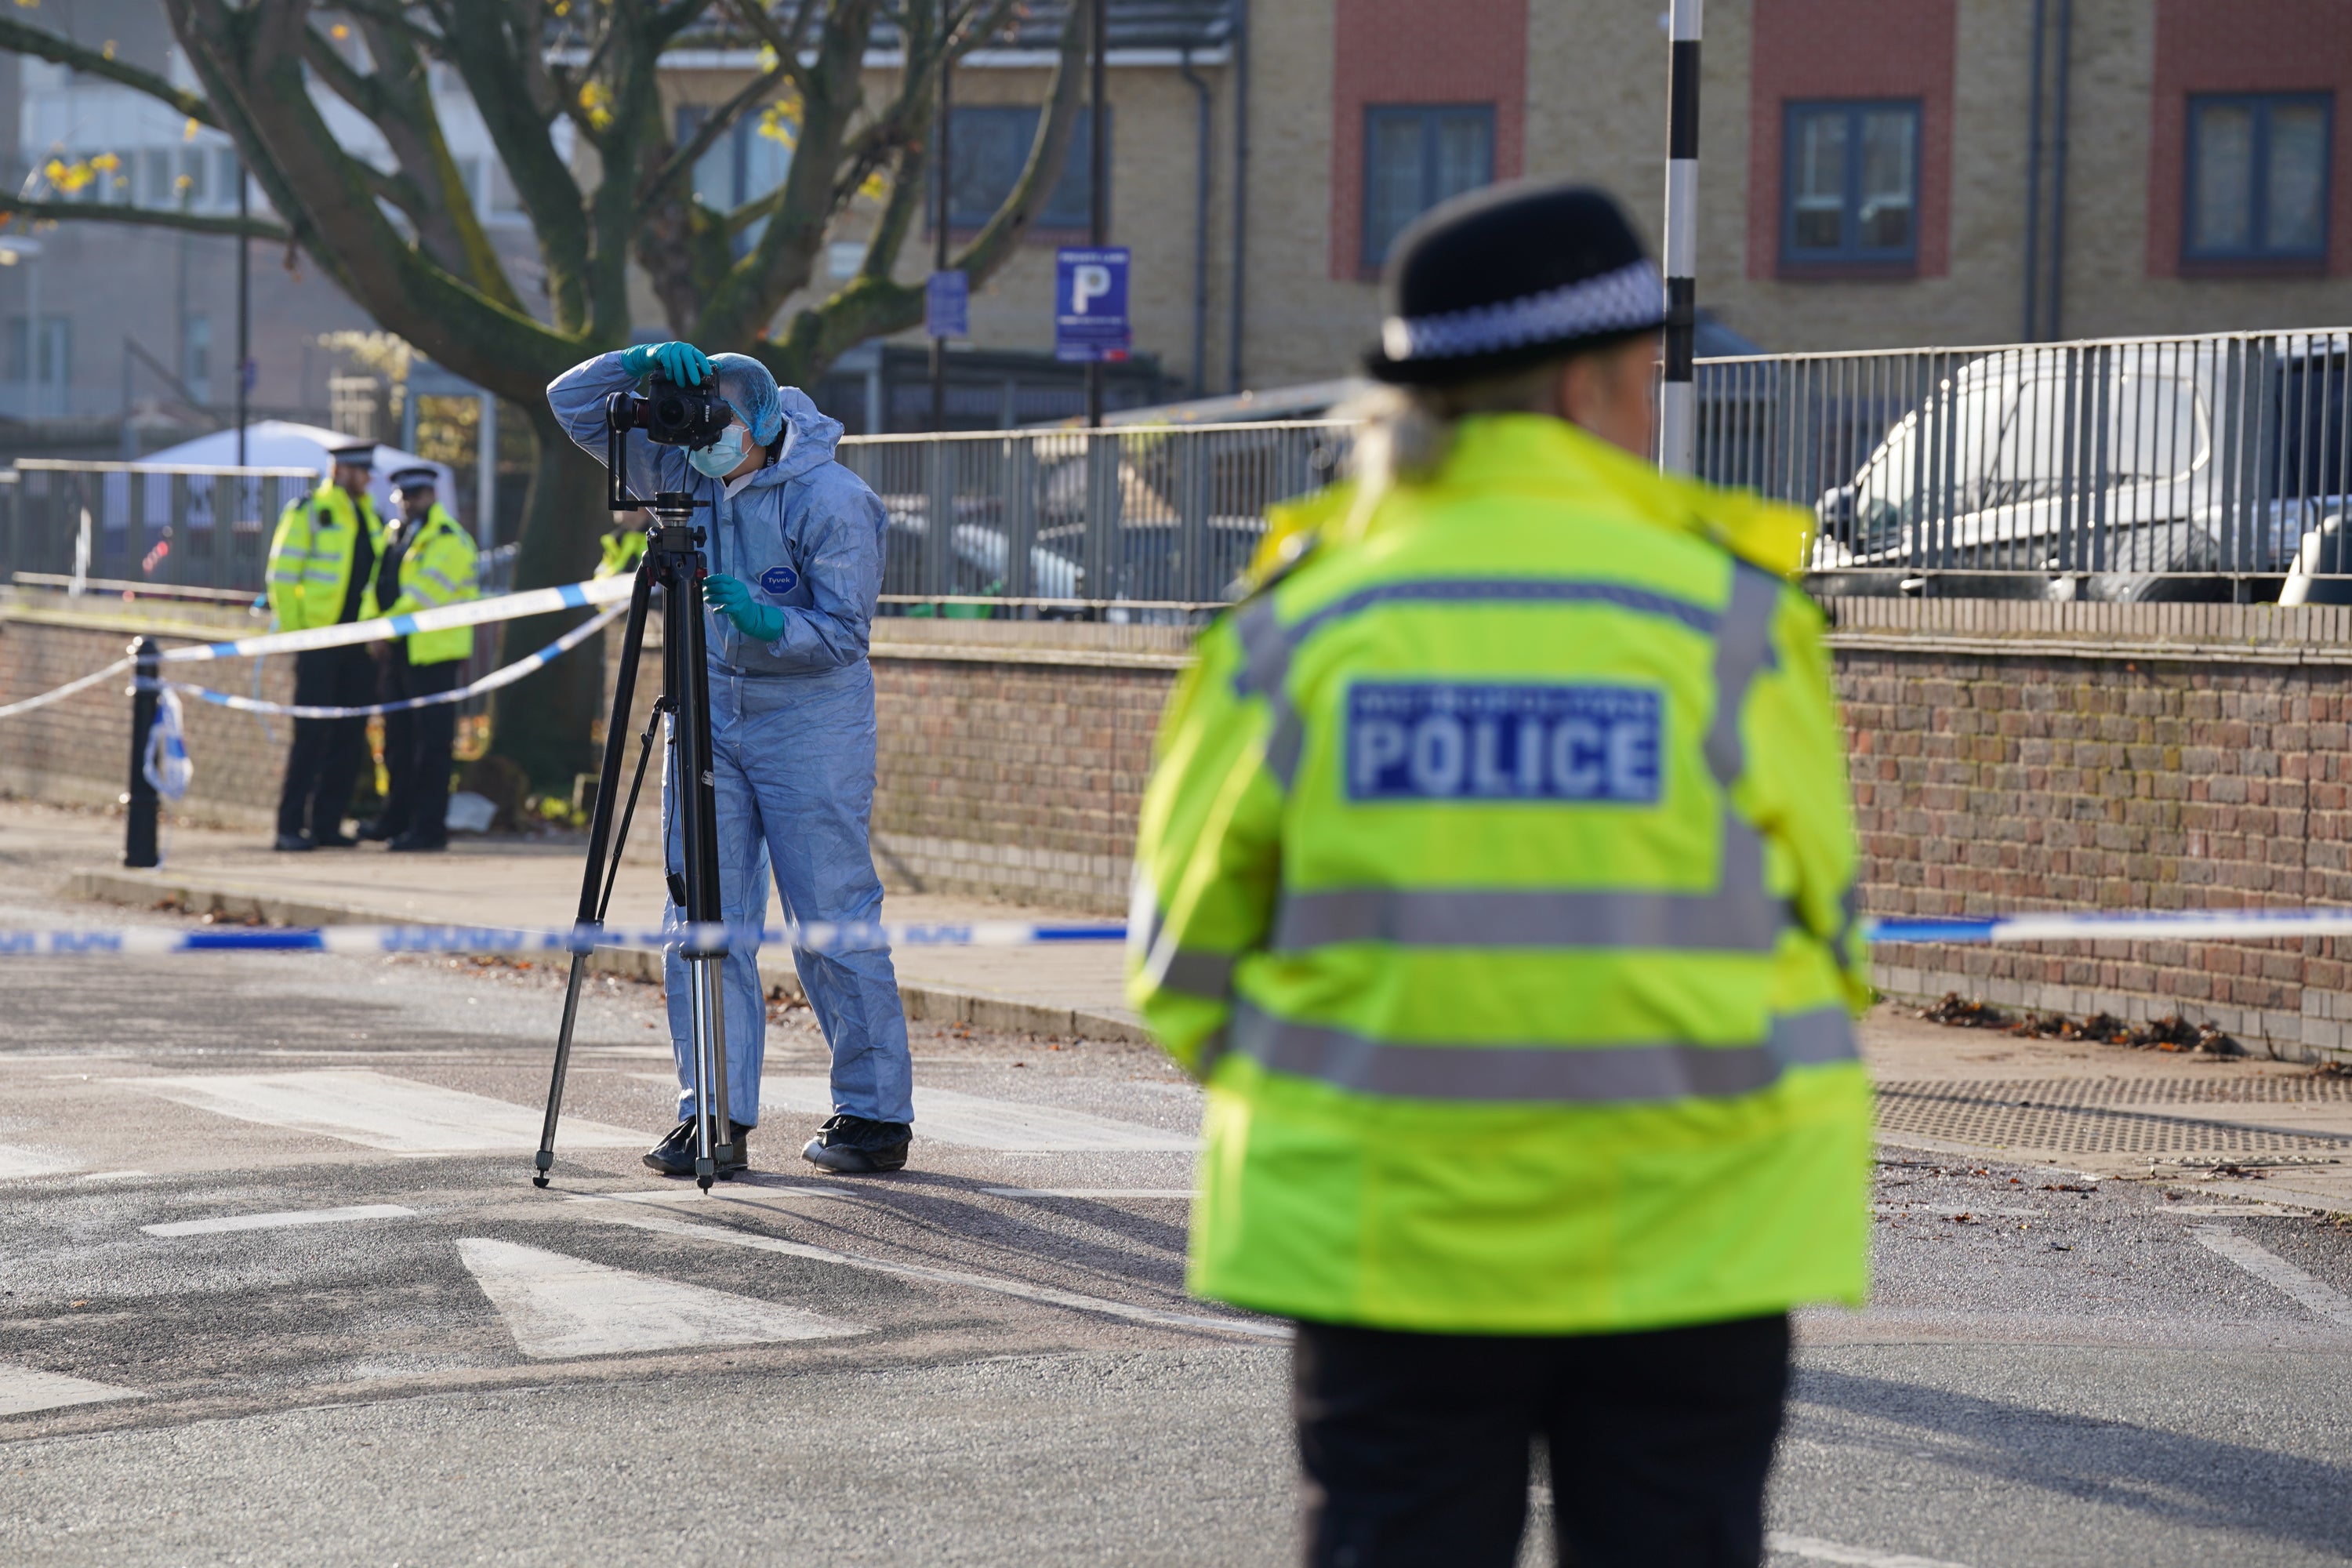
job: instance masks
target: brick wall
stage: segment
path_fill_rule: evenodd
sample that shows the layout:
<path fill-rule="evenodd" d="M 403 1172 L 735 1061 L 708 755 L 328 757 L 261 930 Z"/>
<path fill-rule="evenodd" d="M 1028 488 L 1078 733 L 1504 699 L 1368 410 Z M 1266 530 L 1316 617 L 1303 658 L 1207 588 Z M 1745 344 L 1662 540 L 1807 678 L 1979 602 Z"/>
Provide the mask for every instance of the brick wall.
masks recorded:
<path fill-rule="evenodd" d="M 1877 914 L 1961 915 L 2037 910 L 2154 910 L 2352 902 L 2352 612 L 2342 607 L 2074 605 L 1843 601 L 1833 638 L 1865 861 L 1865 908 Z M 1892 944 L 1878 950 L 1880 984 L 1894 994 L 1927 997 L 1949 990 L 2011 1005 L 2145 1018 L 2173 1012 L 2220 1026 L 2255 1049 L 2296 1059 L 2352 1058 L 2352 999 L 2338 942 L 2316 939 L 2254 945 L 2213 942 L 2049 943 L 2023 949 Z"/>
<path fill-rule="evenodd" d="M 49 706 L 0 721 L 0 792 L 80 805 L 112 805 L 128 786 L 130 719 L 127 672 Z M 53 689 L 123 657 L 132 637 L 143 633 L 167 639 L 205 640 L 253 634 L 257 625 L 247 617 L 175 608 L 163 616 L 93 610 L 30 620 L 19 610 L 0 618 L 0 706 Z M 188 796 L 173 813 L 199 822 L 260 829 L 273 823 L 290 724 L 275 719 L 267 733 L 257 717 L 190 700 L 184 704 L 185 730 L 195 770 Z M 181 667 L 173 677 L 241 695 L 255 695 L 252 659 L 230 659 Z M 291 700 L 291 663 L 273 659 L 263 671 L 258 695 L 268 700 Z"/>

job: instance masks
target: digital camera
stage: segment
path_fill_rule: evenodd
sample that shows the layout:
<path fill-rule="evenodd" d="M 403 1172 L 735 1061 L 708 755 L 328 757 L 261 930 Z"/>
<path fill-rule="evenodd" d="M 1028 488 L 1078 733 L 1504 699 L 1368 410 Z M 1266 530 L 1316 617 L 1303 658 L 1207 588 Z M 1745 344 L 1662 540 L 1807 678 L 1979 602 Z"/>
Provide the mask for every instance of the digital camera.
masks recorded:
<path fill-rule="evenodd" d="M 633 399 L 629 426 L 643 429 L 653 443 L 692 449 L 709 446 L 723 435 L 735 417 L 728 402 L 711 385 L 684 386 L 656 374 L 650 380 L 645 395 Z"/>

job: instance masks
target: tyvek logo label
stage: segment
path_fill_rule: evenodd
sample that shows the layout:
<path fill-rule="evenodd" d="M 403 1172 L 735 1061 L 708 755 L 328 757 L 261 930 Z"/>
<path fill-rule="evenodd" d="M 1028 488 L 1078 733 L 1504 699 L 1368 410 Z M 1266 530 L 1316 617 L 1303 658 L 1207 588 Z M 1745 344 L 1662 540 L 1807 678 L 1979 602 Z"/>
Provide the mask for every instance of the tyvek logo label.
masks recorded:
<path fill-rule="evenodd" d="M 788 567 L 775 566 L 762 573 L 759 580 L 761 587 L 770 595 L 781 596 L 792 591 L 799 581 L 797 574 Z"/>

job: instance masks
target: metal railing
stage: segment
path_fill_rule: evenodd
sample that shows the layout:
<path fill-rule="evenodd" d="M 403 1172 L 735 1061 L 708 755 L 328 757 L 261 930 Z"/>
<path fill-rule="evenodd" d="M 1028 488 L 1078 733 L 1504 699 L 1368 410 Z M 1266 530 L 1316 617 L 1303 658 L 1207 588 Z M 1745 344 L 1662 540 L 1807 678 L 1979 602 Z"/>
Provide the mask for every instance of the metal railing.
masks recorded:
<path fill-rule="evenodd" d="M 257 594 L 262 588 L 269 536 L 280 509 L 317 486 L 318 474 L 304 468 L 205 467 L 23 459 L 0 479 L 0 560 L 9 570 L 78 582 L 108 580 L 159 588 L 194 587 Z"/>
<path fill-rule="evenodd" d="M 1177 429 L 1048 430 L 846 438 L 837 455 L 883 499 L 889 521 L 884 593 L 885 614 L 1003 614 L 1181 621 L 1222 605 L 1265 531 L 1268 506 L 1327 484 L 1341 471 L 1353 442 L 1352 426 L 1337 422 L 1271 422 Z"/>
<path fill-rule="evenodd" d="M 1818 516 L 1817 586 L 1827 592 L 2129 600 L 2352 598 L 2352 549 L 2340 539 L 2352 479 L 2352 423 L 2347 403 L 2352 330 L 2315 331 L 1873 353 L 1771 355 L 1699 362 L 1696 371 L 1701 475 L 1805 506 Z"/>

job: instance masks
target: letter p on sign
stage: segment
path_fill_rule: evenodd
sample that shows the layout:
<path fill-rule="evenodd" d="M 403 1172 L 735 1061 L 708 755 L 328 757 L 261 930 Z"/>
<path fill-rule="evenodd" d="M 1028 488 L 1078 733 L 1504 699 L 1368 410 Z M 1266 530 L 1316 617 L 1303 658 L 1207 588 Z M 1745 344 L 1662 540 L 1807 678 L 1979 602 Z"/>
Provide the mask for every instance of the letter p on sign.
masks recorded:
<path fill-rule="evenodd" d="M 1085 263 L 1074 268 L 1072 291 L 1072 314 L 1089 315 L 1089 306 L 1092 301 L 1105 298 L 1112 292 L 1113 282 L 1110 268 L 1098 263 Z"/>

